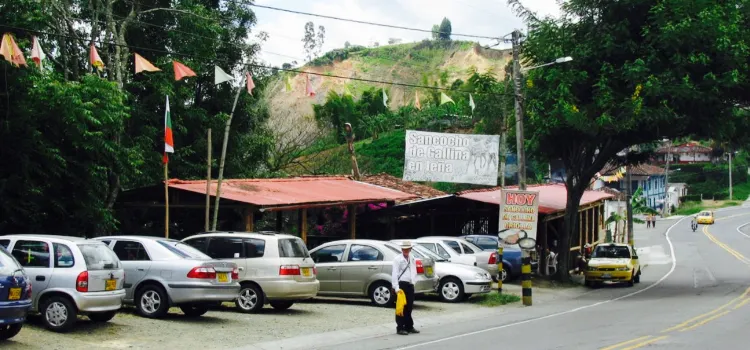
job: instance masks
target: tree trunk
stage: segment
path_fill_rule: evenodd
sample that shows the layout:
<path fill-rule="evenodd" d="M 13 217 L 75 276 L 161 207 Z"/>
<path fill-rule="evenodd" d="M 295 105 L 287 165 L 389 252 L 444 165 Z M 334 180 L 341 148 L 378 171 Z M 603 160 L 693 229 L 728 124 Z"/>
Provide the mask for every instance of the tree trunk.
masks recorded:
<path fill-rule="evenodd" d="M 570 276 L 569 272 L 571 268 L 570 260 L 570 255 L 571 239 L 578 237 L 578 207 L 586 187 L 581 183 L 572 185 L 570 180 L 566 182 L 567 194 L 567 199 L 564 220 L 564 229 L 560 232 L 559 245 L 558 275 L 561 281 L 567 281 Z"/>

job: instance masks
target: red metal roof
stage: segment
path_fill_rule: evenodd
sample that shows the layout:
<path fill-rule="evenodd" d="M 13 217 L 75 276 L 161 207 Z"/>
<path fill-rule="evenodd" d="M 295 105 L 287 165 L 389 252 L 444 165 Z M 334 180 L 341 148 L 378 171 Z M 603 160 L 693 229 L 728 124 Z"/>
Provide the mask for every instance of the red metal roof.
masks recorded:
<path fill-rule="evenodd" d="M 527 190 L 539 192 L 539 212 L 542 214 L 551 214 L 564 211 L 566 206 L 567 192 L 565 185 L 559 184 L 551 184 L 549 185 L 535 185 L 527 186 Z M 501 188 L 492 188 L 494 189 L 472 190 L 457 193 L 456 195 L 463 198 L 494 204 L 500 205 L 501 201 Z M 604 192 L 594 191 L 585 191 L 580 203 L 582 205 L 593 203 L 605 199 L 613 197 L 612 195 Z M 507 189 L 515 189 L 518 187 L 507 187 Z"/>
<path fill-rule="evenodd" d="M 341 176 L 324 176 L 319 177 L 301 177 L 277 179 L 227 179 L 222 182 L 221 198 L 250 204 L 260 207 L 303 206 L 319 204 L 345 204 L 383 202 L 416 198 L 416 196 L 395 190 L 362 182 L 355 181 L 347 177 Z M 188 180 L 170 179 L 168 187 L 204 194 L 206 193 L 206 180 Z M 211 196 L 216 194 L 216 181 L 211 182 Z"/>

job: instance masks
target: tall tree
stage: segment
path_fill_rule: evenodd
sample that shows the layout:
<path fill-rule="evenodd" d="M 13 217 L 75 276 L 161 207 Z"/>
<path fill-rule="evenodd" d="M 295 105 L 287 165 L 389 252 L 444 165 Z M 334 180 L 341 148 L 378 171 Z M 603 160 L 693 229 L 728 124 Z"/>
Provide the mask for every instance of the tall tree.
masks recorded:
<path fill-rule="evenodd" d="M 618 158 L 617 154 L 630 146 L 685 135 L 735 135 L 735 130 L 746 130 L 747 119 L 739 117 L 735 108 L 748 105 L 748 40 L 748 0 L 686 2 L 678 0 L 647 1 L 641 0 L 603 1 L 589 0 L 569 0 L 562 5 L 562 16 L 558 19 L 541 19 L 520 5 L 520 0 L 508 1 L 528 22 L 531 31 L 523 47 L 524 58 L 531 64 L 547 63 L 563 56 L 573 56 L 574 62 L 529 71 L 526 101 L 528 130 L 535 130 L 526 144 L 549 159 L 562 158 L 566 169 L 567 200 L 564 229 L 560 237 L 560 274 L 564 279 L 568 276 L 570 238 L 577 237 L 579 201 L 594 175 L 614 158 L 626 164 L 634 157 Z"/>
<path fill-rule="evenodd" d="M 444 17 L 440 24 L 439 29 L 439 34 L 438 36 L 440 40 L 451 40 L 452 27 L 451 24 L 450 20 L 446 17 Z"/>
<path fill-rule="evenodd" d="M 304 29 L 304 36 L 302 40 L 306 56 L 307 61 L 309 62 L 318 57 L 322 49 L 324 43 L 325 37 L 325 29 L 323 26 L 319 26 L 316 33 L 314 22 L 310 21 L 305 24 Z"/>

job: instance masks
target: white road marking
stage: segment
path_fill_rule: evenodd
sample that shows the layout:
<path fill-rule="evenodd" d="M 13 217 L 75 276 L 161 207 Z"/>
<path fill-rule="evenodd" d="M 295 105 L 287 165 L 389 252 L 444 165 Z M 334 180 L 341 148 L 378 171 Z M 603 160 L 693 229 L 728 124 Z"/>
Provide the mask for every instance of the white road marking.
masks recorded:
<path fill-rule="evenodd" d="M 448 337 L 422 343 L 399 348 L 399 350 L 411 349 L 469 336 L 511 327 L 537 321 L 556 317 L 576 312 L 598 306 L 630 297 L 646 291 L 660 284 L 673 273 L 676 267 L 676 259 L 673 244 L 669 236 L 672 229 L 687 217 L 685 217 L 678 220 L 667 229 L 665 236 L 670 248 L 672 265 L 669 271 L 656 282 L 642 289 L 619 297 L 572 309 L 526 320 L 486 329 Z"/>
<path fill-rule="evenodd" d="M 750 238 L 750 235 L 746 234 L 747 233 L 742 232 L 741 228 L 745 226 L 750 225 L 750 222 L 743 224 L 739 226 L 736 228 L 737 232 L 738 232 L 742 235 L 748 238 Z"/>

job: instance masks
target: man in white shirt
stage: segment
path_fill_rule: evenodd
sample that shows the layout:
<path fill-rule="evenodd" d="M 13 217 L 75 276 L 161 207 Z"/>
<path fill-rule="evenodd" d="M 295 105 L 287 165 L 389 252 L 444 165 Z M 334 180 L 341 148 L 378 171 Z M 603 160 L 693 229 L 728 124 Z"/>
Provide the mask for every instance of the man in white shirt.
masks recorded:
<path fill-rule="evenodd" d="M 404 309 L 403 316 L 396 316 L 397 330 L 397 334 L 402 335 L 407 335 L 411 333 L 420 333 L 414 327 L 414 323 L 412 317 L 412 312 L 414 300 L 414 286 L 417 276 L 417 271 L 415 259 L 410 254 L 411 250 L 413 246 L 410 241 L 405 241 L 401 243 L 402 254 L 397 256 L 393 261 L 392 274 L 392 285 L 394 292 L 394 298 L 399 290 L 403 290 L 406 297 L 406 302 Z"/>

